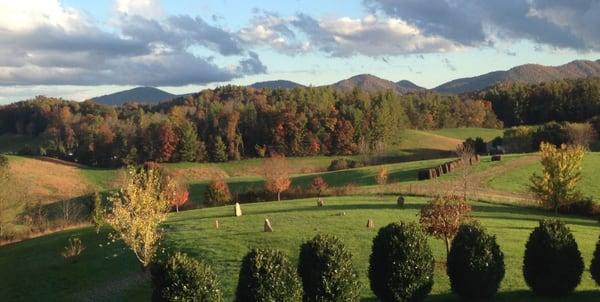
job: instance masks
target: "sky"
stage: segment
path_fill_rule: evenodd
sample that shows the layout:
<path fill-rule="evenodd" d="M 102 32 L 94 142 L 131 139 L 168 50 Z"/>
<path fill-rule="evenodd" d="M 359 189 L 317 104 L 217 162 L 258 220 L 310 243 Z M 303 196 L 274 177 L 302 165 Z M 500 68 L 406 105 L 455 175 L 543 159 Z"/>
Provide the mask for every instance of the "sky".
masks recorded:
<path fill-rule="evenodd" d="M 429 89 L 453 79 L 478 75 L 497 70 L 505 70 L 520 64 L 532 63 L 557 66 L 578 59 L 600 60 L 600 0 L 290 0 L 263 0 L 259 1 L 237 0 L 96 0 L 0 0 L 0 104 L 44 95 L 80 100 L 139 86 L 154 86 L 175 94 L 188 93 L 227 84 L 245 85 L 260 81 L 284 79 L 315 86 L 330 84 L 357 74 L 368 73 L 393 81 L 408 80 Z"/>

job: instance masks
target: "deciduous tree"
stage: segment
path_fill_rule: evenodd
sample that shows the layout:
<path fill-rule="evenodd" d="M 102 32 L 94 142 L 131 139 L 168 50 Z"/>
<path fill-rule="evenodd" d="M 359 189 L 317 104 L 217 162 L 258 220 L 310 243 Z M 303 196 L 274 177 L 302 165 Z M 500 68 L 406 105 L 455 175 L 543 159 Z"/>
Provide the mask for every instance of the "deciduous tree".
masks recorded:
<path fill-rule="evenodd" d="M 278 201 L 281 200 L 280 196 L 282 192 L 286 191 L 291 185 L 291 181 L 289 175 L 289 168 L 287 160 L 283 156 L 279 155 L 275 155 L 265 160 L 263 165 L 263 169 L 265 177 L 265 188 L 269 191 L 277 194 Z"/>
<path fill-rule="evenodd" d="M 317 196 L 320 197 L 323 192 L 324 191 L 329 187 L 328 183 L 320 176 L 314 178 L 311 184 L 311 189 L 316 192 L 317 192 Z"/>
<path fill-rule="evenodd" d="M 424 231 L 430 235 L 438 239 L 444 240 L 447 253 L 449 253 L 450 247 L 450 243 L 458 231 L 461 224 L 467 219 L 467 215 L 471 212 L 471 207 L 461 197 L 455 196 L 440 196 L 430 201 L 428 204 L 421 208 L 419 221 Z"/>
<path fill-rule="evenodd" d="M 161 179 L 157 169 L 135 168 L 131 167 L 128 171 L 124 186 L 117 192 L 110 195 L 111 208 L 106 217 L 106 221 L 114 230 L 112 237 L 118 240 L 122 240 L 134 253 L 141 265 L 144 271 L 155 257 L 162 231 L 158 227 L 166 218 L 170 207 L 169 200 L 161 188 Z"/>
<path fill-rule="evenodd" d="M 543 167 L 542 176 L 535 173 L 531 176 L 530 190 L 542 204 L 552 209 L 557 213 L 560 206 L 576 201 L 581 197 L 580 192 L 575 188 L 581 176 L 581 167 L 584 154 L 584 149 L 580 146 L 565 146 L 557 147 L 550 143 L 543 143 L 540 145 L 541 159 L 541 163 Z"/>

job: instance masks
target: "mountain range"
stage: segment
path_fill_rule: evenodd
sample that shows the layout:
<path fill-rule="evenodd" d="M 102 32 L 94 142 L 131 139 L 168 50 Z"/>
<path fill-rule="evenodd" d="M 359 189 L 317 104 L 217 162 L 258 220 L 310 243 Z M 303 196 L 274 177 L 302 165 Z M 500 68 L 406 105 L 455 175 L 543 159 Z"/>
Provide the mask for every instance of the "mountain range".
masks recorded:
<path fill-rule="evenodd" d="M 476 92 L 501 82 L 517 82 L 530 84 L 562 79 L 574 79 L 592 77 L 600 77 L 600 60 L 595 61 L 585 60 L 578 60 L 559 66 L 548 66 L 533 64 L 528 64 L 517 66 L 508 70 L 492 72 L 477 76 L 457 79 L 447 82 L 430 90 L 442 93 L 458 94 L 470 92 Z M 384 79 L 368 74 L 362 74 L 328 85 L 335 89 L 347 91 L 356 88 L 369 92 L 391 90 L 401 94 L 416 92 L 427 91 L 428 89 L 419 86 L 407 80 L 395 82 Z M 172 99 L 178 96 L 153 87 L 138 87 L 133 89 L 93 98 L 96 102 L 109 105 L 117 105 L 133 101 L 143 103 L 156 103 Z M 248 86 L 258 89 L 288 89 L 305 86 L 298 83 L 286 80 L 275 80 L 255 83 Z"/>

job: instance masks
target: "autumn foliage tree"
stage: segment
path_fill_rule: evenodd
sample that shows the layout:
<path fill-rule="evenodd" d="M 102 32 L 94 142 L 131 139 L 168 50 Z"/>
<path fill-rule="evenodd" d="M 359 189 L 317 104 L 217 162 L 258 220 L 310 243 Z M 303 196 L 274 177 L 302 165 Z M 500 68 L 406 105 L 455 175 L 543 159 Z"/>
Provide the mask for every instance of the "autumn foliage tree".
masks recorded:
<path fill-rule="evenodd" d="M 324 190 L 325 191 L 329 187 L 328 183 L 320 176 L 316 177 L 312 181 L 310 189 L 317 193 L 317 196 L 320 197 Z"/>
<path fill-rule="evenodd" d="M 265 187 L 269 192 L 276 193 L 278 201 L 282 200 L 281 199 L 281 193 L 287 190 L 291 186 L 291 181 L 289 175 L 289 166 L 287 161 L 284 156 L 278 155 L 274 155 L 264 161 L 263 168 L 264 173 L 265 177 Z"/>
<path fill-rule="evenodd" d="M 128 171 L 124 186 L 117 192 L 112 194 L 109 198 L 111 205 L 105 220 L 115 231 L 111 236 L 115 239 L 123 241 L 133 252 L 141 264 L 144 271 L 155 257 L 162 231 L 158 227 L 167 217 L 170 207 L 169 200 L 162 189 L 161 178 L 157 169 L 134 168 L 130 167 Z"/>
<path fill-rule="evenodd" d="M 167 176 L 164 184 L 163 185 L 166 197 L 173 208 L 174 207 L 176 210 L 176 212 L 179 212 L 179 208 L 183 206 L 187 202 L 189 198 L 189 193 L 187 185 L 184 182 L 176 180 L 173 176 Z"/>
<path fill-rule="evenodd" d="M 558 148 L 552 144 L 547 143 L 540 144 L 541 161 L 543 168 L 542 175 L 533 174 L 530 179 L 530 189 L 540 202 L 557 213 L 560 206 L 574 202 L 582 196 L 576 188 L 577 183 L 581 176 L 582 162 L 584 154 L 584 149 L 580 146 L 567 146 L 563 145 Z"/>
<path fill-rule="evenodd" d="M 466 221 L 468 215 L 471 211 L 471 206 L 460 197 L 456 196 L 441 196 L 432 200 L 428 204 L 421 208 L 419 221 L 424 231 L 430 235 L 438 239 L 444 240 L 447 253 L 449 253 L 450 247 L 450 243 L 458 231 L 461 224 Z"/>
<path fill-rule="evenodd" d="M 208 185 L 207 189 L 205 192 L 205 200 L 207 204 L 212 205 L 223 205 L 229 202 L 232 198 L 231 193 L 229 187 L 225 181 L 221 179 L 213 179 Z"/>

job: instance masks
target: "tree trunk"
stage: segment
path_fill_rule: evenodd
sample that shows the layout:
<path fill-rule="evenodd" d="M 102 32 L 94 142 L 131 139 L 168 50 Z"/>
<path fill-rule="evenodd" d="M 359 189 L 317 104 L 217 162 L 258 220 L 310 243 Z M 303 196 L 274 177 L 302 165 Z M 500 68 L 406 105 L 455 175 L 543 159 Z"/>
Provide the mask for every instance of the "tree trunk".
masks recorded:
<path fill-rule="evenodd" d="M 178 213 L 179 212 L 178 205 L 176 205 L 176 212 Z"/>
<path fill-rule="evenodd" d="M 277 195 L 278 201 L 282 200 L 280 198 L 280 196 L 281 192 L 278 192 Z"/>
<path fill-rule="evenodd" d="M 445 243 L 447 255 L 448 258 L 450 245 L 450 240 L 447 236 L 445 239 Z"/>

